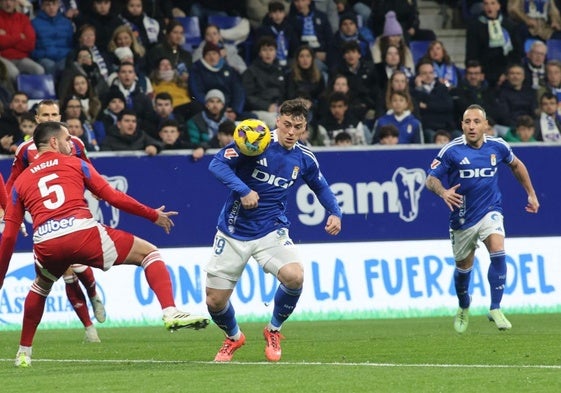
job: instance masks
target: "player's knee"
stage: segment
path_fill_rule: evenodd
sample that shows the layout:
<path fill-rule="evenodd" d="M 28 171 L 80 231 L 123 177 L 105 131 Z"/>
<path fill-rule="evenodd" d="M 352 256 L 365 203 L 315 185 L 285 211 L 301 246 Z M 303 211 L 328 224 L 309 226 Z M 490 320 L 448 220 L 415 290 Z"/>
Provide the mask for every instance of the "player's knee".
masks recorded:
<path fill-rule="evenodd" d="M 71 275 L 65 275 L 64 274 L 63 279 L 66 284 L 71 284 L 77 281 L 77 277 L 73 274 Z"/>
<path fill-rule="evenodd" d="M 221 295 L 215 292 L 213 292 L 209 293 L 207 290 L 206 302 L 207 308 L 210 312 L 219 312 L 225 308 L 228 303 L 228 298 Z"/>
<path fill-rule="evenodd" d="M 288 288 L 293 289 L 299 289 L 303 287 L 304 276 L 304 272 L 303 267 L 300 263 L 291 263 L 282 267 L 279 271 L 277 276 L 280 282 Z"/>

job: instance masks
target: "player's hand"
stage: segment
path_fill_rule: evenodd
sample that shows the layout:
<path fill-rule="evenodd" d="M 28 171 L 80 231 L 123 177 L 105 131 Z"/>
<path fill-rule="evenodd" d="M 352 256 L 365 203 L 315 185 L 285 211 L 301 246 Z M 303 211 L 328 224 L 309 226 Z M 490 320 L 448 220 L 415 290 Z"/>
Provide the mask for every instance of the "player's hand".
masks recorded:
<path fill-rule="evenodd" d="M 446 190 L 442 193 L 441 197 L 452 212 L 455 208 L 460 208 L 463 202 L 463 196 L 459 194 L 456 193 L 456 191 L 460 186 L 460 184 L 458 184 Z"/>
<path fill-rule="evenodd" d="M 23 221 L 20 226 L 20 230 L 23 236 L 26 237 L 28 236 L 28 234 L 25 223 Z"/>
<path fill-rule="evenodd" d="M 240 198 L 243 208 L 248 209 L 253 209 L 257 207 L 258 205 L 259 196 L 257 192 L 256 192 L 252 190 L 249 194 L 245 196 Z"/>
<path fill-rule="evenodd" d="M 537 213 L 539 209 L 540 205 L 535 195 L 531 195 L 533 196 L 528 196 L 528 203 L 525 208 L 526 211 L 530 213 Z"/>
<path fill-rule="evenodd" d="M 162 206 L 155 210 L 158 212 L 158 217 L 156 221 L 155 220 L 155 224 L 162 227 L 166 233 L 166 234 L 170 234 L 171 229 L 174 225 L 174 223 L 171 219 L 170 216 L 174 216 L 178 214 L 178 212 L 174 211 L 170 211 L 168 212 L 164 211 L 166 205 L 162 205 Z"/>
<path fill-rule="evenodd" d="M 332 235 L 337 235 L 341 230 L 341 218 L 338 218 L 340 217 L 334 215 L 330 215 L 327 220 L 325 227 L 325 231 L 329 234 Z"/>

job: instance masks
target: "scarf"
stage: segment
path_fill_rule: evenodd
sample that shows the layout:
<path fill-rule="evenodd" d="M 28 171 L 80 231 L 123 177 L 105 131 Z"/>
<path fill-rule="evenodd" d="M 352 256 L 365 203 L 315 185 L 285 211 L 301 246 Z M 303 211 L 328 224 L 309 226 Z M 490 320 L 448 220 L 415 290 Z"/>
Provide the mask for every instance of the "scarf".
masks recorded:
<path fill-rule="evenodd" d="M 100 147 L 98 143 L 96 138 L 95 133 L 89 122 L 85 121 L 86 122 L 82 122 L 83 127 L 85 136 L 86 136 L 86 140 L 88 141 L 89 145 L 91 145 L 95 151 L 99 151 Z"/>
<path fill-rule="evenodd" d="M 449 82 L 449 85 L 453 86 L 457 86 L 458 82 L 457 78 L 457 74 L 455 68 L 452 64 L 445 64 L 447 63 L 438 64 L 437 62 L 433 62 L 434 71 L 437 78 L 442 79 Z"/>
<path fill-rule="evenodd" d="M 139 27 L 128 19 L 124 17 L 121 17 L 122 22 L 127 25 L 135 32 L 140 43 L 147 47 L 151 44 L 158 43 L 158 37 L 160 29 L 159 23 L 155 19 L 148 17 L 144 12 L 141 18 L 141 22 L 147 36 L 148 42 L 142 42 L 140 31 Z"/>
<path fill-rule="evenodd" d="M 543 19 L 543 20 L 547 21 L 548 17 L 549 8 L 549 4 L 550 0 L 524 0 L 524 12 L 531 18 Z"/>
<path fill-rule="evenodd" d="M 103 78 L 107 81 L 109 74 L 107 65 L 99 50 L 98 50 L 96 46 L 94 46 L 90 48 L 90 53 L 91 51 L 93 61 L 97 64 L 98 67 Z"/>
<path fill-rule="evenodd" d="M 561 142 L 561 134 L 559 129 L 558 129 L 554 118 L 544 113 L 542 113 L 540 117 L 540 124 L 542 136 L 544 142 Z"/>
<path fill-rule="evenodd" d="M 209 141 L 218 133 L 218 129 L 220 124 L 223 120 L 221 117 L 219 121 L 216 121 L 208 117 L 206 111 L 203 111 L 202 114 L 204 120 L 208 128 L 208 141 Z"/>
<path fill-rule="evenodd" d="M 552 94 L 553 94 L 559 99 L 557 100 L 561 100 L 561 87 L 550 87 L 551 89 Z"/>
<path fill-rule="evenodd" d="M 543 82 L 545 77 L 545 68 L 543 64 L 541 65 L 543 66 L 537 67 L 533 66 L 529 61 L 527 64 L 532 76 L 532 88 L 537 89 L 538 89 Z"/>
<path fill-rule="evenodd" d="M 277 58 L 281 66 L 286 66 L 288 57 L 288 43 L 283 30 L 278 31 L 273 25 L 271 28 L 276 35 L 277 51 Z"/>
<path fill-rule="evenodd" d="M 158 74 L 160 79 L 164 81 L 169 82 L 173 80 L 175 73 L 175 71 L 173 70 L 166 70 L 162 71 L 159 71 Z"/>
<path fill-rule="evenodd" d="M 314 22 L 313 18 L 315 13 L 311 12 L 306 16 L 299 16 L 302 20 L 303 26 L 301 41 L 307 42 L 310 47 L 316 49 L 320 47 L 319 41 L 316 35 Z"/>
<path fill-rule="evenodd" d="M 498 18 L 494 20 L 490 19 L 483 15 L 479 19 L 482 23 L 486 23 L 488 27 L 489 39 L 489 48 L 503 48 L 503 55 L 508 55 L 513 49 L 513 48 L 510 36 L 507 30 L 502 27 L 503 16 L 499 14 Z"/>

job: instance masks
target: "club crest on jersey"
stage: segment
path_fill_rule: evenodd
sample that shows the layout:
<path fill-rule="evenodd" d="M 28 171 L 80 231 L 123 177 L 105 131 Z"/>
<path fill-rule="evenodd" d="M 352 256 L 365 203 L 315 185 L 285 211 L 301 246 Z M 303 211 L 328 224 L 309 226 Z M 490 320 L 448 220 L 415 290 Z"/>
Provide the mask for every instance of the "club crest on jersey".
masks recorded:
<path fill-rule="evenodd" d="M 492 166 L 496 166 L 497 162 L 496 160 L 496 156 L 495 154 L 491 154 L 490 159 L 491 164 Z"/>
<path fill-rule="evenodd" d="M 224 151 L 224 157 L 228 159 L 239 157 L 239 155 L 234 148 L 229 148 Z"/>
<path fill-rule="evenodd" d="M 299 167 L 297 166 L 296 165 L 293 169 L 291 177 L 294 180 L 296 180 L 298 176 L 299 171 Z"/>
<path fill-rule="evenodd" d="M 434 158 L 430 166 L 432 168 L 430 169 L 435 169 L 442 163 L 439 160 L 435 159 Z"/>

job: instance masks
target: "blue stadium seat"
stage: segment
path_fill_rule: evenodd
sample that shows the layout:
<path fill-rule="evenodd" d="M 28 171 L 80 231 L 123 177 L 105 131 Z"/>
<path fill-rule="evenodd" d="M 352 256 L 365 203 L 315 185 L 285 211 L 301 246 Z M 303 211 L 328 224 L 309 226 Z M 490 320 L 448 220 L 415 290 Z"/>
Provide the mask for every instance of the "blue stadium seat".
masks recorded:
<path fill-rule="evenodd" d="M 412 54 L 414 64 L 416 66 L 418 62 L 425 54 L 431 42 L 431 41 L 426 40 L 428 41 L 411 41 L 409 46 Z"/>
<path fill-rule="evenodd" d="M 550 39 L 546 41 L 547 51 L 547 59 L 550 60 L 560 60 L 561 62 L 561 39 Z"/>
<path fill-rule="evenodd" d="M 529 38 L 524 41 L 524 53 L 526 54 L 530 51 L 531 47 L 535 41 L 540 41 L 539 39 L 533 38 Z"/>
<path fill-rule="evenodd" d="M 199 21 L 198 17 L 194 16 L 188 17 L 177 17 L 176 20 L 181 23 L 184 28 L 185 43 L 183 44 L 183 48 L 188 51 L 193 51 L 197 47 L 198 47 L 202 40 L 202 38 Z"/>
<path fill-rule="evenodd" d="M 221 29 L 229 29 L 239 24 L 241 20 L 241 17 L 237 16 L 212 15 L 211 14 L 208 18 L 208 24 L 212 24 L 217 26 Z"/>
<path fill-rule="evenodd" d="M 19 74 L 17 77 L 17 89 L 26 93 L 31 100 L 56 99 L 55 86 L 53 76 L 50 74 L 41 75 Z"/>

